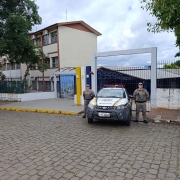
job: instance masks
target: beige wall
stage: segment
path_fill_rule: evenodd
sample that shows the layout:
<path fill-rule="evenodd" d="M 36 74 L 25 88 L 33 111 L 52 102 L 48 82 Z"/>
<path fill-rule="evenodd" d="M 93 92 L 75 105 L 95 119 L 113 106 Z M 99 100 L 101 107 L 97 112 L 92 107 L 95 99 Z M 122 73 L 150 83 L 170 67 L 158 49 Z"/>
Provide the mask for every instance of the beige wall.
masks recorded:
<path fill-rule="evenodd" d="M 27 68 L 26 64 L 21 64 L 20 67 L 21 72 L 21 76 L 24 77 L 25 72 Z"/>
<path fill-rule="evenodd" d="M 41 72 L 38 70 L 30 70 L 30 76 L 33 77 L 39 77 L 37 76 L 42 77 L 42 72 Z M 44 72 L 44 76 L 53 76 L 53 73 L 59 68 L 55 68 L 51 69 L 46 69 L 48 70 Z"/>
<path fill-rule="evenodd" d="M 60 68 L 67 67 L 87 66 L 91 65 L 91 54 L 97 52 L 97 37 L 95 34 L 78 30 L 75 29 L 62 26 L 60 26 L 59 29 L 59 42 L 60 62 Z"/>
<path fill-rule="evenodd" d="M 43 46 L 43 51 L 46 56 L 47 54 L 53 52 L 58 51 L 57 44 L 58 43 L 53 43 L 55 44 L 51 44 L 49 45 Z"/>

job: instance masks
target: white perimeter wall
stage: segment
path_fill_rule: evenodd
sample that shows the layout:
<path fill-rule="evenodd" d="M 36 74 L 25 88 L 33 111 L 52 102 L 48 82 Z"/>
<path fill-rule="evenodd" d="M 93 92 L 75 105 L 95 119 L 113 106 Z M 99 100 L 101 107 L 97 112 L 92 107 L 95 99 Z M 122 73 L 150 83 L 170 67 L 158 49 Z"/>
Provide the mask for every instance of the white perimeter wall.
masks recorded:
<path fill-rule="evenodd" d="M 180 109 L 180 89 L 159 89 L 158 87 L 157 92 L 157 105 L 156 103 L 157 108 L 161 108 L 174 109 Z"/>
<path fill-rule="evenodd" d="M 59 26 L 59 42 L 60 62 L 60 66 L 61 68 L 66 67 L 88 66 L 91 65 L 91 57 L 92 53 L 96 53 L 97 51 L 97 37 L 96 35 L 92 33 L 79 30 L 67 27 L 61 26 Z"/>
<path fill-rule="evenodd" d="M 51 99 L 56 98 L 56 96 L 55 92 L 37 92 L 39 93 L 34 93 L 18 94 L 14 94 L 4 93 L 0 93 L 0 100 L 13 101 L 27 101 L 36 100 L 47 99 Z"/>

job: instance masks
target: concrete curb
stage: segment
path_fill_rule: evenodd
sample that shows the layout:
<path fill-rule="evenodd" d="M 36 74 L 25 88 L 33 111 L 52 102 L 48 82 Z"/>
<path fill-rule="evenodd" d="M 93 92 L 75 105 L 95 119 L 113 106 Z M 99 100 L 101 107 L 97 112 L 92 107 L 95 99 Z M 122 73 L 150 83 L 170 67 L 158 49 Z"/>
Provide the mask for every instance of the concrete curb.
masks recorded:
<path fill-rule="evenodd" d="M 176 120 L 164 119 L 157 119 L 159 120 L 155 119 L 157 118 L 153 119 L 148 118 L 148 121 L 154 123 L 158 124 L 159 123 L 169 124 L 174 125 L 180 125 L 180 121 Z"/>
<path fill-rule="evenodd" d="M 51 110 L 37 109 L 22 108 L 5 107 L 0 107 L 0 110 L 14 111 L 29 112 L 45 113 L 52 114 L 62 114 L 69 115 L 73 115 L 75 116 L 79 114 L 80 113 L 72 112 L 57 110 Z"/>

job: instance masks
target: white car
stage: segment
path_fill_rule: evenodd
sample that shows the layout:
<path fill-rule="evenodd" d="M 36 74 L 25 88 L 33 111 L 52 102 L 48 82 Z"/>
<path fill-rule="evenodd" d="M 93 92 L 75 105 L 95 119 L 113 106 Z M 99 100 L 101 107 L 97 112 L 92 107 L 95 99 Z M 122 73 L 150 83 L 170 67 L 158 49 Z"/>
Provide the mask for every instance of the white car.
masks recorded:
<path fill-rule="evenodd" d="M 125 125 L 129 126 L 131 122 L 131 118 L 132 114 L 131 109 L 132 103 L 132 99 L 131 101 L 132 96 L 129 96 L 125 88 L 121 87 L 122 88 L 116 87 L 112 87 L 114 88 L 102 88 L 97 94 L 90 102 L 87 109 L 87 113 L 88 123 L 93 123 L 93 119 L 102 120 L 114 120 L 123 121 Z"/>

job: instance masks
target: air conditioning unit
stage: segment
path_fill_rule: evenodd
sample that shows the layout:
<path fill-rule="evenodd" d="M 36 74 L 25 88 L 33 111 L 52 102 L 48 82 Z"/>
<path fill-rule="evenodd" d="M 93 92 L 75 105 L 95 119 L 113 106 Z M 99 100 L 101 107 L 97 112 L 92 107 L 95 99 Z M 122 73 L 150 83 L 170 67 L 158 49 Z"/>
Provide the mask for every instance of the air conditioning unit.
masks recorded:
<path fill-rule="evenodd" d="M 49 79 L 51 82 L 53 80 L 53 76 L 50 76 Z"/>
<path fill-rule="evenodd" d="M 1 63 L 4 64 L 5 62 L 4 63 L 4 58 L 2 58 Z"/>
<path fill-rule="evenodd" d="M 33 35 L 32 34 L 31 39 L 35 39 L 35 35 Z"/>
<path fill-rule="evenodd" d="M 43 32 L 43 35 L 47 35 L 48 33 L 47 29 L 46 31 L 45 29 Z"/>
<path fill-rule="evenodd" d="M 7 58 L 3 58 L 2 61 L 4 63 L 9 63 L 9 60 Z"/>

